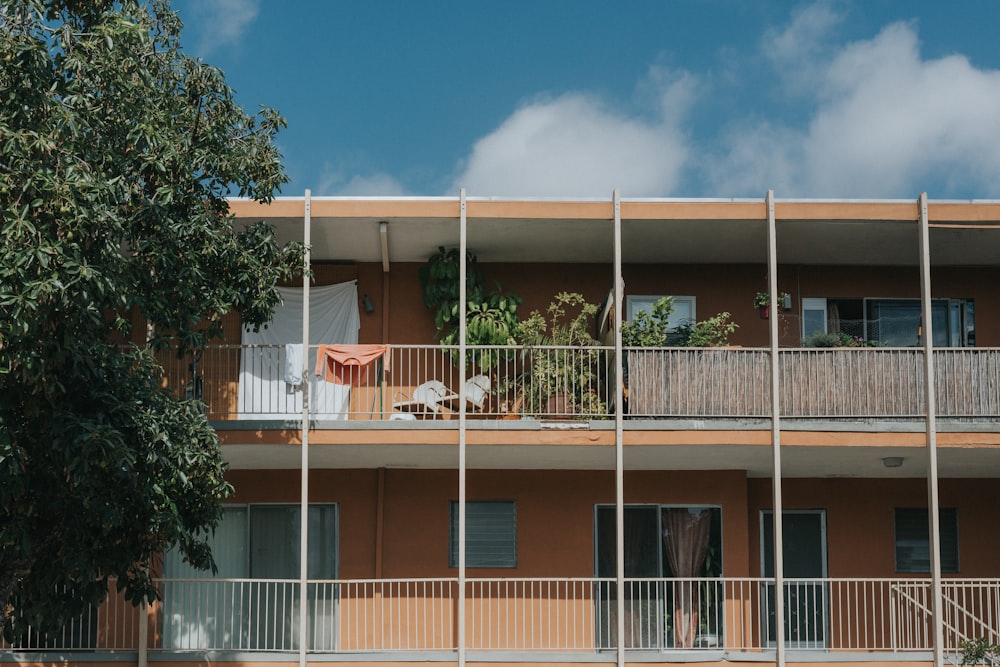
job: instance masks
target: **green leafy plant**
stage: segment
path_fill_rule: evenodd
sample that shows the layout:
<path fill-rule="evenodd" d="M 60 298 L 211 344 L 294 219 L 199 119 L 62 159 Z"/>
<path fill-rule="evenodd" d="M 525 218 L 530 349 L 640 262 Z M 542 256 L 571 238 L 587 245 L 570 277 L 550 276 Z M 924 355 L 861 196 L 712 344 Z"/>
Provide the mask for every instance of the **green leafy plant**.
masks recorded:
<path fill-rule="evenodd" d="M 236 196 L 268 203 L 286 180 L 275 138 L 285 122 L 272 108 L 247 115 L 219 70 L 185 54 L 180 42 L 181 21 L 165 1 L 17 0 L 0 9 L 0 230 L 0 531 L 0 619 L 6 639 L 57 629 L 106 597 L 111 577 L 125 599 L 135 604 L 159 595 L 150 561 L 174 546 L 192 566 L 207 569 L 214 567 L 206 535 L 219 523 L 230 488 L 218 439 L 196 400 L 183 400 L 162 389 L 164 371 L 148 347 L 194 352 L 221 333 L 225 314 L 237 312 L 246 327 L 266 326 L 280 297 L 276 285 L 302 269 L 304 248 L 299 244 L 280 245 L 268 224 L 234 225 L 228 197 Z M 131 321 L 148 325 L 130 336 L 138 345 L 126 349 L 110 342 L 128 336 Z"/>
<path fill-rule="evenodd" d="M 756 292 L 753 303 L 755 308 L 767 307 L 771 305 L 770 296 L 769 292 Z M 790 299 L 790 294 L 786 292 L 780 292 L 777 296 L 777 302 L 779 310 L 783 308 L 782 304 L 788 299 Z"/>
<path fill-rule="evenodd" d="M 515 336 L 520 324 L 517 309 L 523 300 L 515 293 L 504 293 L 499 283 L 495 283 L 495 289 L 487 292 L 484 286 L 484 278 L 474 254 L 466 253 L 466 343 L 475 346 L 502 346 L 515 344 Z M 437 250 L 417 272 L 422 286 L 425 307 L 435 310 L 435 323 L 438 338 L 442 344 L 452 346 L 459 345 L 460 291 L 460 254 L 457 248 Z M 466 360 L 483 368 L 493 367 L 511 358 L 512 353 L 504 350 L 469 350 Z"/>
<path fill-rule="evenodd" d="M 821 332 L 816 332 L 802 341 L 803 347 L 821 348 L 842 347 L 877 347 L 881 344 L 876 340 L 873 340 L 851 335 L 844 332 L 831 333 Z"/>
<path fill-rule="evenodd" d="M 669 318 L 673 310 L 673 299 L 666 295 L 655 302 L 651 311 L 639 311 L 622 328 L 622 344 L 627 347 L 661 347 L 673 345 L 683 347 L 718 347 L 728 345 L 728 339 L 740 326 L 734 322 L 730 321 L 731 313 L 722 312 L 700 322 L 689 322 L 673 328 L 670 327 Z"/>
<path fill-rule="evenodd" d="M 640 310 L 628 321 L 622 327 L 622 345 L 629 347 L 662 347 L 668 345 L 669 325 L 669 318 L 673 311 L 673 297 L 665 296 L 657 300 L 653 305 L 652 311 Z"/>
<path fill-rule="evenodd" d="M 554 298 L 543 315 L 537 310 L 521 323 L 518 330 L 517 341 L 526 347 L 523 353 L 526 360 L 527 371 L 520 380 L 526 409 L 532 414 L 543 414 L 555 411 L 575 415 L 602 415 L 607 413 L 607 404 L 600 395 L 596 383 L 601 366 L 606 360 L 600 349 L 589 349 L 600 344 L 591 334 L 593 319 L 597 312 L 597 306 L 587 302 L 580 293 L 559 292 Z"/>
<path fill-rule="evenodd" d="M 1000 644 L 994 643 L 983 637 L 980 637 L 975 639 L 961 642 L 961 646 L 962 658 L 961 665 L 977 665 L 981 664 L 996 665 L 1000 660 Z"/>
<path fill-rule="evenodd" d="M 678 328 L 678 334 L 682 341 L 684 346 L 691 347 L 722 347 L 728 345 L 729 336 L 735 332 L 739 325 L 729 319 L 732 315 L 728 312 L 721 312 L 707 319 L 692 325 L 686 325 Z"/>

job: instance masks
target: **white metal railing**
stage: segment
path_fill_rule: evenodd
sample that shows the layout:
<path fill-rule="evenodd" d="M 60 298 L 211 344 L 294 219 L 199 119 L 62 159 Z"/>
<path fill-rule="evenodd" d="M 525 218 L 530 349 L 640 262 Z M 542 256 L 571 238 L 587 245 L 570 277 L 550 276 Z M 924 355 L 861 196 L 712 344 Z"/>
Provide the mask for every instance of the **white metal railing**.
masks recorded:
<path fill-rule="evenodd" d="M 607 419 L 613 414 L 616 395 L 613 348 L 603 347 L 559 347 L 473 346 L 467 354 L 466 378 L 467 410 L 472 418 Z M 768 350 L 753 348 L 625 348 L 625 406 L 630 417 L 710 417 L 765 418 L 771 415 Z M 819 418 L 910 418 L 923 415 L 923 351 L 917 348 L 787 348 L 780 350 L 781 412 L 784 417 Z M 318 420 L 451 419 L 459 409 L 458 348 L 433 345 L 394 345 L 386 357 L 367 367 L 343 366 L 339 383 L 311 378 L 311 415 Z M 180 360 L 168 350 L 158 354 L 165 371 L 165 384 L 179 394 L 204 399 L 209 419 L 297 420 L 301 415 L 302 389 L 286 371 L 288 349 L 282 345 L 218 345 Z M 1000 349 L 935 349 L 938 416 L 988 418 L 1000 414 Z"/>
<path fill-rule="evenodd" d="M 611 348 L 484 346 L 470 349 L 466 377 L 467 411 L 471 417 L 502 419 L 533 417 L 549 419 L 609 418 L 612 410 L 614 371 L 609 365 Z M 409 345 L 393 345 L 386 356 L 368 366 L 338 366 L 336 379 L 325 372 L 318 378 L 310 372 L 310 412 L 315 420 L 450 419 L 459 411 L 460 389 L 458 347 Z M 212 345 L 193 356 L 178 358 L 171 351 L 157 353 L 165 372 L 164 383 L 180 395 L 204 400 L 209 419 L 297 420 L 302 413 L 302 386 L 286 366 L 292 351 L 283 345 Z M 308 367 L 314 369 L 317 346 L 311 346 Z"/>
<path fill-rule="evenodd" d="M 78 617 L 70 619 L 59 631 L 44 633 L 30 627 L 18 638 L 9 643 L 0 638 L 0 650 L 35 651 L 71 651 L 110 652 L 135 650 L 138 642 L 140 616 L 135 608 L 116 590 L 112 579 L 108 598 L 102 605 L 90 607 Z"/>
<path fill-rule="evenodd" d="M 615 648 L 617 641 L 617 586 L 608 578 L 472 578 L 466 583 L 467 650 L 589 652 Z M 749 652 L 773 649 L 776 596 L 772 580 L 761 578 L 629 578 L 624 586 L 625 648 L 635 650 L 720 650 Z M 348 652 L 453 650 L 456 645 L 456 579 L 401 579 L 310 582 L 309 651 Z M 925 579 L 786 579 L 782 598 L 786 608 L 785 642 L 790 650 L 907 652 L 930 650 L 929 580 Z M 176 580 L 164 583 L 162 649 L 209 648 L 265 651 L 296 649 L 296 582 L 235 580 L 223 581 Z M 1000 601 L 1000 583 L 996 580 L 947 580 L 945 586 L 946 650 L 958 651 L 961 641 L 977 636 L 994 636 Z M 167 631 L 167 622 L 186 629 L 183 634 Z M 196 619 L 178 623 L 180 611 Z"/>
<path fill-rule="evenodd" d="M 300 586 L 298 580 L 260 579 L 166 579 L 159 582 L 161 598 L 144 613 L 116 596 L 57 633 L 43 638 L 28 631 L 21 640 L 0 649 L 24 651 L 137 651 L 140 622 L 149 624 L 148 649 L 155 652 L 214 651 L 287 652 L 298 650 Z M 465 589 L 466 646 L 469 651 L 596 653 L 617 647 L 618 588 L 612 578 L 470 578 Z M 759 652 L 774 650 L 776 595 L 772 578 L 628 578 L 622 591 L 626 650 Z M 318 653 L 455 651 L 459 586 L 454 578 L 431 579 L 327 580 L 308 582 L 308 651 Z M 829 654 L 930 652 L 931 648 L 930 580 L 925 578 L 786 579 L 781 599 L 785 607 L 785 642 L 789 650 L 821 650 Z M 957 655 L 963 641 L 979 637 L 1000 643 L 1000 579 L 946 579 L 943 583 L 944 651 Z"/>
<path fill-rule="evenodd" d="M 614 584 L 614 579 L 572 578 L 474 578 L 467 581 L 467 646 L 469 650 L 592 652 L 605 645 L 610 624 L 609 611 L 605 603 Z"/>
<path fill-rule="evenodd" d="M 309 583 L 318 591 L 316 600 L 324 600 L 324 607 L 331 605 L 327 617 L 335 622 L 327 626 L 331 633 L 330 638 L 324 637 L 324 649 L 347 652 L 452 650 L 457 646 L 455 636 L 457 579 L 402 579 L 326 581 Z M 315 643 L 310 649 L 318 650 Z"/>

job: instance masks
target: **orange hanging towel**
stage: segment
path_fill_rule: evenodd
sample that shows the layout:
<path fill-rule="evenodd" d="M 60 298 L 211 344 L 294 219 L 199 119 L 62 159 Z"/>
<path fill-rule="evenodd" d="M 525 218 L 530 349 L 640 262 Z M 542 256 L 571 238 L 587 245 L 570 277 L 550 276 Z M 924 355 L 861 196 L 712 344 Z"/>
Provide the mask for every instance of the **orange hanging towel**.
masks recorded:
<path fill-rule="evenodd" d="M 389 345 L 336 344 L 334 345 L 319 345 L 318 350 L 315 374 L 327 381 L 342 385 L 351 385 L 358 386 L 366 383 L 368 378 L 368 370 L 371 365 L 384 357 L 383 372 L 389 372 Z"/>

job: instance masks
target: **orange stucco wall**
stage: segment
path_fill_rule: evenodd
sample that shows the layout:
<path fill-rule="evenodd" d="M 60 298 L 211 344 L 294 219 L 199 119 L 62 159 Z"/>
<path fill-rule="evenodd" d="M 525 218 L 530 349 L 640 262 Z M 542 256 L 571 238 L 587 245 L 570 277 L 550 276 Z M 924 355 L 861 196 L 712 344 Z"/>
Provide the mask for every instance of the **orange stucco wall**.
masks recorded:
<path fill-rule="evenodd" d="M 734 345 L 751 347 L 768 345 L 768 324 L 752 305 L 755 292 L 767 290 L 766 265 L 745 264 L 733 265 L 635 264 L 622 267 L 627 295 L 675 294 L 696 296 L 699 320 L 726 310 L 740 327 L 729 341 Z M 337 264 L 314 264 L 314 284 L 322 285 L 357 279 L 360 319 L 359 341 L 364 343 L 429 344 L 436 343 L 433 312 L 425 308 L 418 273 L 421 263 L 394 263 L 386 274 L 379 263 Z M 793 297 L 793 309 L 780 314 L 779 334 L 782 345 L 798 345 L 800 337 L 800 299 L 806 297 L 851 298 L 874 297 L 918 298 L 919 294 L 919 271 L 914 267 L 881 267 L 780 265 L 778 288 Z M 612 284 L 612 266 L 589 264 L 480 264 L 489 288 L 499 281 L 504 291 L 516 293 L 524 299 L 519 311 L 523 319 L 533 310 L 544 311 L 554 295 L 561 291 L 579 292 L 596 305 L 604 299 Z M 1000 269 L 941 267 L 933 269 L 933 297 L 973 299 L 976 305 L 977 345 L 983 347 L 1000 346 L 1000 293 L 992 287 L 1000 281 Z M 238 342 L 240 337 L 237 313 L 225 318 L 226 342 Z M 376 308 L 373 313 L 365 313 L 361 301 L 367 294 Z"/>
<path fill-rule="evenodd" d="M 387 469 L 382 472 L 381 527 L 379 531 L 379 470 L 313 470 L 310 475 L 311 502 L 337 502 L 340 514 L 340 577 L 348 578 L 454 577 L 454 570 L 448 567 L 448 502 L 457 499 L 458 477 L 455 470 L 415 470 Z M 470 470 L 467 478 L 468 500 L 514 500 L 517 504 L 517 569 L 476 569 L 475 577 L 589 577 L 594 575 L 594 505 L 614 503 L 614 473 L 603 471 Z M 696 472 L 644 471 L 625 474 L 626 504 L 701 504 L 722 506 L 723 559 L 728 576 L 747 576 L 747 488 L 745 475 L 739 471 Z M 292 470 L 237 471 L 228 474 L 236 490 L 231 502 L 292 503 L 299 501 L 299 472 Z"/>
<path fill-rule="evenodd" d="M 379 470 L 312 470 L 309 480 L 312 502 L 337 502 L 340 509 L 340 578 L 454 577 L 448 565 L 448 502 L 457 499 L 458 480 L 456 470 L 383 469 L 380 500 Z M 594 505 L 614 503 L 614 474 L 605 471 L 469 470 L 467 484 L 468 500 L 514 500 L 517 504 L 517 569 L 476 569 L 472 577 L 588 577 L 594 574 Z M 826 511 L 829 577 L 894 577 L 893 508 L 926 506 L 926 485 L 921 479 L 786 479 L 782 485 L 785 509 L 822 509 Z M 724 574 L 735 577 L 760 576 L 760 510 L 771 506 L 770 480 L 748 479 L 742 471 L 632 471 L 625 474 L 625 502 L 629 504 L 704 504 L 722 506 Z M 996 514 L 1000 493 L 994 480 L 941 480 L 940 505 L 959 509 L 960 577 L 997 577 L 995 554 L 1000 546 L 1000 515 Z M 298 502 L 299 476 L 296 471 L 231 471 L 236 492 L 233 502 Z"/>
<path fill-rule="evenodd" d="M 767 345 L 768 325 L 752 306 L 755 292 L 766 290 L 766 266 L 762 265 L 626 265 L 623 269 L 627 295 L 669 294 L 694 295 L 697 299 L 697 315 L 700 320 L 726 310 L 740 326 L 729 342 L 747 347 Z M 800 337 L 800 300 L 804 297 L 850 298 L 877 297 L 915 298 L 919 296 L 919 272 L 913 267 L 780 266 L 779 289 L 793 295 L 793 309 L 781 314 L 780 336 L 783 345 L 797 345 Z M 377 308 L 371 315 L 361 311 L 361 342 L 382 342 L 385 313 L 383 294 L 388 284 L 388 343 L 426 344 L 435 342 L 432 312 L 424 307 L 418 276 L 419 263 L 393 264 L 388 275 L 383 273 L 381 265 L 360 263 L 357 267 L 359 297 L 369 294 Z M 611 266 L 584 264 L 482 264 L 488 286 L 498 281 L 506 292 L 518 293 L 524 300 L 519 312 L 523 318 L 536 309 L 543 312 L 554 295 L 561 291 L 578 291 L 594 304 L 602 302 L 612 283 Z M 1000 294 L 992 286 L 1000 282 L 1000 269 L 943 267 L 934 270 L 932 297 L 975 299 L 978 347 L 1000 346 Z"/>
<path fill-rule="evenodd" d="M 894 565 L 894 507 L 927 507 L 927 486 L 923 479 L 785 479 L 781 485 L 784 509 L 821 509 L 826 510 L 828 577 L 882 577 L 897 576 Z M 971 479 L 945 479 L 940 482 L 939 497 L 940 507 L 955 507 L 958 512 L 960 571 L 948 576 L 971 577 L 995 577 L 998 573 L 996 554 L 1000 546 L 1000 514 L 995 510 L 1000 504 L 1000 491 L 995 480 Z M 771 507 L 771 483 L 765 479 L 753 479 L 749 481 L 750 570 L 753 575 L 760 574 L 760 510 Z"/>

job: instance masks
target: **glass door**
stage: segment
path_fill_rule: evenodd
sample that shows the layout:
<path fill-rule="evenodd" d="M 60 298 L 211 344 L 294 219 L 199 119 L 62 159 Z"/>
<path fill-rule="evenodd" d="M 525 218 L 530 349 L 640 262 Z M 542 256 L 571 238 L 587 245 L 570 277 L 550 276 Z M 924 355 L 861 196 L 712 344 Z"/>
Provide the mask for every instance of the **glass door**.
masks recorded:
<path fill-rule="evenodd" d="M 825 510 L 791 510 L 783 512 L 783 558 L 785 583 L 782 598 L 784 609 L 784 630 L 785 646 L 792 648 L 818 648 L 825 647 L 828 629 L 828 604 L 825 580 L 827 575 L 825 521 Z M 761 517 L 762 577 L 774 577 L 773 524 L 773 511 L 762 511 Z M 773 583 L 766 583 L 764 617 L 767 623 L 766 638 L 772 646 L 776 640 L 776 597 Z"/>

